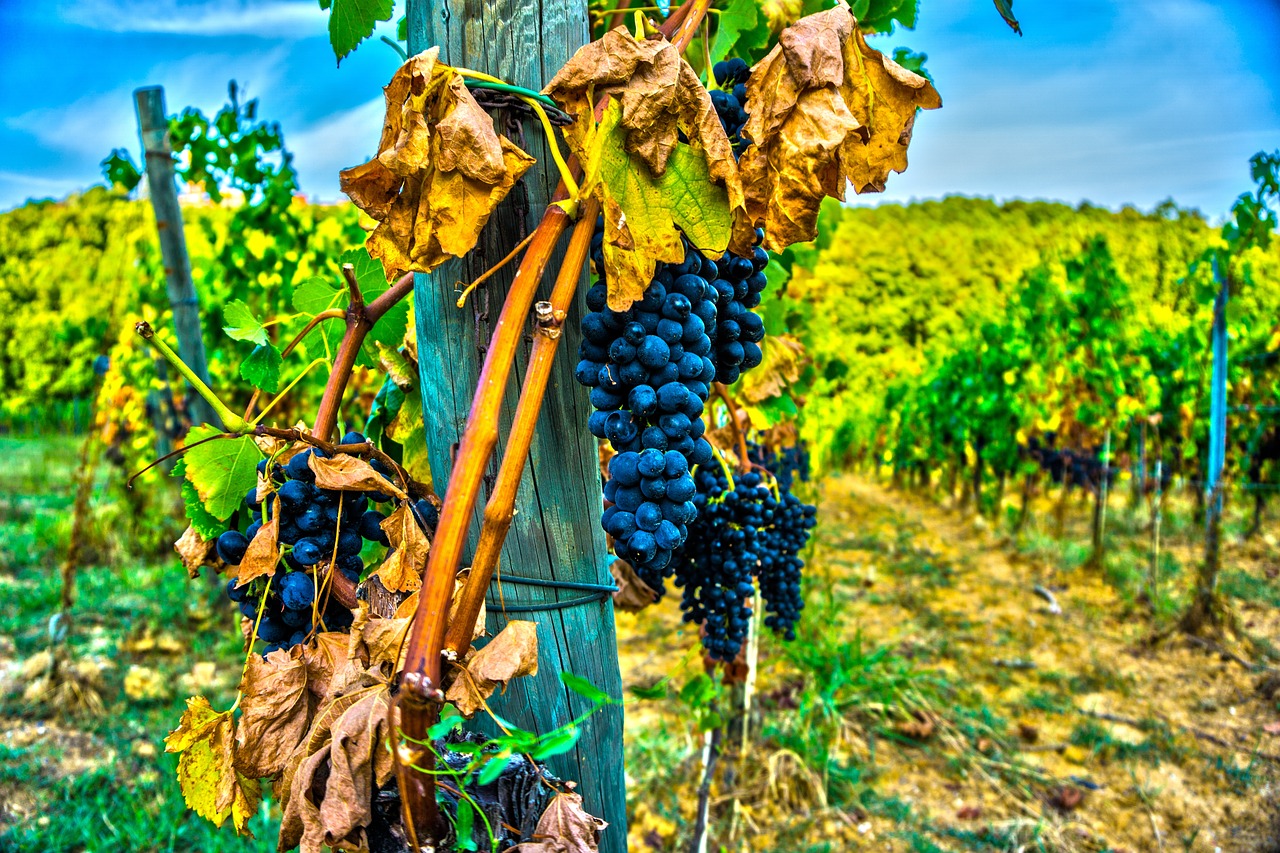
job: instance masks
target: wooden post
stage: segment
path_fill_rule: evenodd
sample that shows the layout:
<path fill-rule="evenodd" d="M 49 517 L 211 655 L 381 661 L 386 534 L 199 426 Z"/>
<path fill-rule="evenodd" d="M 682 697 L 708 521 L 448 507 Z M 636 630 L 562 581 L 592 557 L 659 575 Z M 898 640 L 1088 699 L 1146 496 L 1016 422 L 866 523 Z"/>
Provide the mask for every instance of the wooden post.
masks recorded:
<path fill-rule="evenodd" d="M 493 635 L 510 620 L 532 620 L 538 624 L 539 674 L 514 680 L 505 693 L 489 699 L 495 713 L 525 729 L 541 733 L 566 724 L 588 706 L 559 681 L 561 670 L 579 675 L 619 700 L 622 696 L 612 599 L 554 610 L 502 614 L 500 601 L 513 608 L 581 598 L 583 592 L 501 582 L 503 573 L 554 581 L 610 583 L 609 557 L 599 522 L 603 508 L 597 444 L 586 428 L 590 408 L 586 392 L 572 378 L 586 287 L 582 287 L 569 314 L 516 504 L 517 511 L 503 550 L 499 574 L 491 588 L 487 627 Z M 521 120 L 519 144 L 539 161 L 495 212 L 474 252 L 464 261 L 447 263 L 431 275 L 419 276 L 414 292 L 426 440 L 435 489 L 443 495 L 452 467 L 452 452 L 464 427 L 491 329 L 516 266 L 505 267 L 471 296 L 463 310 L 456 306 L 458 283 L 475 279 L 508 253 L 536 225 L 559 179 L 536 120 Z M 407 8 L 410 54 L 440 45 L 440 61 L 498 76 L 508 82 L 539 91 L 589 35 L 586 4 L 564 0 L 501 0 L 457 6 L 445 0 L 409 0 Z M 623 756 L 623 712 L 617 704 L 588 719 L 576 749 L 547 762 L 561 779 L 577 781 L 586 809 L 611 824 L 601 837 L 601 851 L 625 852 L 627 832 Z M 530 347 L 526 344 L 518 354 L 500 424 L 500 434 L 508 432 Z M 481 501 L 477 502 L 469 547 L 474 548 L 485 501 L 505 442 L 500 440 Z M 495 111 L 498 132 L 508 133 L 509 111 Z M 554 277 L 551 273 L 540 288 L 537 299 L 548 299 Z M 547 269 L 557 271 L 562 253 L 557 252 Z"/>
<path fill-rule="evenodd" d="M 150 198 L 155 216 L 166 277 L 168 294 L 177 335 L 179 355 L 200 379 L 211 386 L 203 342 L 198 298 L 193 284 L 180 207 L 176 190 L 175 175 L 162 87 L 152 86 L 135 89 L 134 96 Z M 186 395 L 188 413 L 194 423 L 222 424 L 208 404 L 193 392 Z"/>
<path fill-rule="evenodd" d="M 1153 612 L 1158 612 L 1159 590 L 1159 574 L 1160 532 L 1162 513 L 1162 460 L 1156 460 L 1154 467 L 1154 493 L 1151 514 L 1151 561 L 1149 575 L 1149 599 Z"/>
<path fill-rule="evenodd" d="M 1102 470 L 1100 481 L 1096 484 L 1092 531 L 1092 552 L 1089 563 L 1098 568 L 1102 568 L 1104 560 L 1104 549 L 1106 510 L 1109 488 L 1111 437 L 1111 431 L 1107 429 L 1101 458 Z"/>

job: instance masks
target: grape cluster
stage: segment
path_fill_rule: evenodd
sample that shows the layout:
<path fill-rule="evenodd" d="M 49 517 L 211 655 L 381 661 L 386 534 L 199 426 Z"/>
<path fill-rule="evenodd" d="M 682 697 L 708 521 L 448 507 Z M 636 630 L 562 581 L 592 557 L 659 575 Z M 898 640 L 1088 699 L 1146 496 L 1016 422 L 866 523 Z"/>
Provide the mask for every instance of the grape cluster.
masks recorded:
<path fill-rule="evenodd" d="M 685 545 L 673 558 L 675 581 L 683 590 L 681 606 L 686 621 L 703 624 L 703 646 L 712 659 L 730 661 L 736 656 L 747 633 L 752 613 L 750 604 L 753 593 L 752 577 L 756 570 L 760 530 L 767 522 L 772 496 L 758 473 L 751 472 L 737 479 L 731 488 L 725 471 L 718 465 L 699 469 L 696 475 L 697 493 L 694 499 L 698 514 Z"/>
<path fill-rule="evenodd" d="M 742 130 L 747 120 L 746 105 L 746 85 L 751 71 L 746 62 L 738 57 L 716 63 L 713 67 L 713 72 L 719 88 L 710 92 L 710 97 L 722 124 L 733 145 L 735 153 L 739 154 L 748 143 L 742 136 Z"/>
<path fill-rule="evenodd" d="M 766 445 L 759 445 L 751 443 L 748 450 L 750 462 L 767 468 L 775 477 L 782 492 L 790 492 L 797 477 L 802 482 L 808 482 L 810 477 L 810 456 L 807 448 L 802 442 L 776 450 Z"/>
<path fill-rule="evenodd" d="M 604 495 L 611 504 L 603 519 L 603 527 L 615 540 L 615 552 L 644 576 L 661 578 L 673 550 L 685 540 L 686 526 L 697 513 L 691 502 L 695 489 L 690 470 L 713 460 L 712 446 L 702 437 L 705 427 L 701 417 L 717 369 L 710 357 L 717 316 L 716 291 L 709 282 L 718 278 L 718 265 L 687 244 L 684 262 L 677 265 L 660 264 L 643 298 L 623 313 L 608 309 L 605 282 L 597 282 L 586 295 L 590 312 L 584 318 L 576 379 L 591 390 L 590 397 L 594 410 L 587 425 L 594 436 L 608 439 L 617 454 L 610 462 L 610 479 Z M 591 251 L 598 270 L 603 267 L 603 234 L 598 230 Z"/>
<path fill-rule="evenodd" d="M 341 630 L 351 626 L 352 614 L 331 598 L 317 604 L 316 578 L 329 563 L 354 583 L 358 581 L 365 568 L 361 553 L 366 540 L 387 546 L 388 540 L 380 525 L 386 514 L 370 505 L 390 502 L 393 496 L 380 492 L 341 492 L 317 487 L 309 462 L 312 455 L 326 458 L 324 450 L 309 448 L 291 457 L 285 465 L 274 464 L 268 477 L 268 459 L 258 463 L 259 474 L 273 483 L 275 500 L 258 501 L 256 486 L 242 501 L 252 521 L 244 531 L 233 528 L 220 535 L 215 543 L 218 557 L 231 566 L 238 566 L 264 521 L 270 521 L 277 505 L 280 511 L 278 542 L 287 547 L 282 561 L 271 578 L 269 594 L 264 602 L 265 578 L 237 588 L 237 577 L 227 582 L 227 596 L 239 605 L 242 616 L 256 620 L 262 610 L 257 636 L 266 643 L 266 653 L 302 643 L 320 620 L 327 630 Z M 417 503 L 418 515 L 432 528 L 439 515 L 429 501 L 422 500 Z M 353 431 L 343 437 L 341 444 L 364 443 L 365 437 Z M 376 459 L 370 463 L 389 482 L 393 473 Z"/>
<path fill-rule="evenodd" d="M 769 510 L 772 514 L 769 524 L 759 531 L 757 551 L 759 562 L 757 573 L 762 597 L 766 605 L 765 625 L 788 640 L 795 640 L 794 625 L 799 619 L 803 605 L 800 582 L 804 561 L 798 556 L 807 543 L 811 529 L 816 525 L 816 507 L 804 503 L 779 484 L 780 500 L 775 500 Z"/>
<path fill-rule="evenodd" d="M 721 260 L 720 277 L 712 282 L 716 297 L 716 322 L 714 328 L 714 345 L 715 381 L 728 385 L 735 383 L 742 372 L 758 366 L 762 360 L 762 351 L 759 345 L 765 334 L 763 320 L 752 309 L 759 305 L 767 282 L 763 271 L 768 262 L 768 254 L 761 246 L 756 246 L 750 259 L 727 254 Z"/>

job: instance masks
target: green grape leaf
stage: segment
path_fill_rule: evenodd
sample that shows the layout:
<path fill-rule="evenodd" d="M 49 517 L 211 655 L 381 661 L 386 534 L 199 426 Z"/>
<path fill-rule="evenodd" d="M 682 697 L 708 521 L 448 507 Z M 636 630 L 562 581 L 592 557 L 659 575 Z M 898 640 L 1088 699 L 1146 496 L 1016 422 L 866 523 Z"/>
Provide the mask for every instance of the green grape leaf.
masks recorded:
<path fill-rule="evenodd" d="M 262 321 L 257 318 L 247 304 L 240 300 L 233 300 L 227 304 L 224 310 L 224 332 L 234 340 L 250 341 L 258 345 L 265 345 L 268 341 L 267 333 Z"/>
<path fill-rule="evenodd" d="M 346 305 L 346 291 L 327 278 L 315 275 L 295 287 L 292 302 L 294 310 L 310 318 L 328 309 Z"/>
<path fill-rule="evenodd" d="M 651 700 L 665 699 L 668 695 L 667 679 L 664 679 L 651 687 L 644 687 L 637 685 L 631 686 L 629 689 L 632 694 L 638 698 L 642 699 Z"/>
<path fill-rule="evenodd" d="M 205 540 L 213 540 L 227 529 L 226 522 L 215 517 L 206 510 L 193 484 L 184 478 L 181 487 L 181 494 L 184 506 L 185 514 L 193 529 Z"/>
<path fill-rule="evenodd" d="M 376 369 L 380 360 L 376 345 L 380 343 L 393 348 L 399 348 L 403 343 L 408 321 L 408 299 L 398 303 L 379 319 L 367 335 L 358 358 L 358 364 Z M 352 264 L 364 301 L 368 304 L 384 293 L 390 287 L 382 264 L 371 257 L 366 249 L 361 248 L 342 253 L 340 264 Z"/>
<path fill-rule="evenodd" d="M 730 56 L 737 56 L 745 60 L 750 65 L 762 56 L 770 41 L 771 33 L 767 18 L 759 10 L 757 0 L 732 0 L 718 17 L 718 26 L 711 49 L 710 56 L 713 63 L 723 60 Z"/>
<path fill-rule="evenodd" d="M 508 765 L 514 756 L 510 753 L 498 753 L 489 758 L 477 775 L 477 784 L 481 786 L 488 785 L 497 779 Z"/>
<path fill-rule="evenodd" d="M 203 423 L 194 427 L 187 434 L 186 443 L 189 447 L 200 440 L 211 439 L 188 450 L 184 457 L 186 464 L 186 477 L 191 482 L 207 512 L 214 517 L 225 520 L 231 516 L 249 490 L 257 484 L 257 464 L 263 456 L 251 436 L 213 438 L 220 435 L 220 431 Z"/>
<path fill-rule="evenodd" d="M 570 724 L 553 731 L 541 738 L 530 754 L 536 761 L 541 761 L 551 757 L 565 753 L 574 748 L 581 736 L 581 730 L 577 725 Z"/>
<path fill-rule="evenodd" d="M 460 799 L 457 804 L 455 820 L 455 849 L 462 851 L 476 851 L 478 848 L 472 836 L 474 821 L 474 810 L 470 802 L 465 799 Z"/>
<path fill-rule="evenodd" d="M 699 673 L 688 681 L 679 692 L 680 701 L 690 708 L 699 708 L 705 706 L 715 696 L 715 684 L 709 676 L 704 673 Z"/>
<path fill-rule="evenodd" d="M 854 13 L 858 19 L 860 29 L 865 32 L 884 33 L 892 33 L 895 21 L 908 29 L 915 29 L 918 17 L 918 0 L 872 0 L 865 2 L 866 10 L 859 13 L 856 9 Z"/>
<path fill-rule="evenodd" d="M 614 700 L 604 691 L 598 688 L 585 678 L 568 672 L 560 672 L 560 679 L 569 689 L 590 701 L 599 705 L 613 704 Z"/>
<path fill-rule="evenodd" d="M 240 376 L 255 387 L 270 393 L 275 393 L 279 386 L 281 368 L 283 360 L 280 351 L 273 345 L 269 343 L 256 346 L 248 358 L 240 364 Z"/>
<path fill-rule="evenodd" d="M 339 62 L 348 55 L 364 40 L 372 35 L 377 22 L 390 20 L 394 9 L 394 0 L 320 0 L 321 9 L 329 9 L 330 15 L 328 28 L 331 45 Z"/>
<path fill-rule="evenodd" d="M 902 67 L 928 80 L 932 83 L 934 80 L 925 67 L 928 58 L 926 53 L 916 53 L 905 47 L 898 47 L 893 50 L 893 61 Z"/>
<path fill-rule="evenodd" d="M 141 180 L 141 175 L 129 152 L 125 149 L 119 148 L 113 150 L 100 164 L 103 174 L 109 187 L 119 186 L 128 191 L 132 191 Z"/>

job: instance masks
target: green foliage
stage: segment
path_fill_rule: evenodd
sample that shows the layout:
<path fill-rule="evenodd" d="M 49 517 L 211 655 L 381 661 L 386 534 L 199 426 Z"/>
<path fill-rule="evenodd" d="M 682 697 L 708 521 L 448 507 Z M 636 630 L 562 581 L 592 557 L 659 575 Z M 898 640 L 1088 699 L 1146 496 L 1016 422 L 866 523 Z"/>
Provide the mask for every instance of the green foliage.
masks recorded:
<path fill-rule="evenodd" d="M 371 35 L 378 21 L 389 21 L 394 13 L 395 0 L 319 0 L 320 8 L 330 12 L 328 31 L 331 45 L 339 63 L 361 43 Z"/>
<path fill-rule="evenodd" d="M 218 430 L 206 425 L 196 425 L 187 435 L 186 444 L 190 448 L 184 455 L 187 479 L 195 488 L 205 509 L 214 517 L 225 520 L 238 508 L 246 493 L 257 484 L 256 466 L 263 456 L 251 436 L 225 437 Z"/>
<path fill-rule="evenodd" d="M 127 149 L 116 148 L 101 163 L 102 171 L 108 187 L 119 187 L 130 193 L 141 180 L 141 174 L 131 155 Z"/>

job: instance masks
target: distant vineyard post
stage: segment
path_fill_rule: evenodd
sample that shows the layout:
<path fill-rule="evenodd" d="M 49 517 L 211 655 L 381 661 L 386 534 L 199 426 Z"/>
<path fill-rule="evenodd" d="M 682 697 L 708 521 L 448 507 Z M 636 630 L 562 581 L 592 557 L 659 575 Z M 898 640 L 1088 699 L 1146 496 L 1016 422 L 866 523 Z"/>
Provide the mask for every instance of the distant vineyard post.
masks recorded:
<path fill-rule="evenodd" d="M 181 212 L 176 190 L 175 173 L 162 87 L 152 86 L 135 89 L 134 97 L 149 192 L 158 231 L 170 303 L 181 357 L 207 386 L 210 382 L 201 329 L 199 302 L 193 283 Z M 188 412 L 193 423 L 220 423 L 211 407 L 197 395 L 188 393 L 187 398 Z"/>
<path fill-rule="evenodd" d="M 501 555 L 500 572 L 492 588 L 487 626 L 491 634 L 513 619 L 532 620 L 538 625 L 540 668 L 537 675 L 518 679 L 489 701 L 495 713 L 524 729 L 544 734 L 586 711 L 589 704 L 559 681 L 561 671 L 578 674 L 618 700 L 622 694 L 612 601 L 608 596 L 556 609 L 528 610 L 584 597 L 578 591 L 501 580 L 510 575 L 546 582 L 609 583 L 608 556 L 600 526 L 602 509 L 597 443 L 586 428 L 590 407 L 585 393 L 572 376 L 585 288 L 581 287 L 569 312 L 517 498 L 515 515 Z M 426 443 L 436 491 L 443 496 L 453 465 L 453 452 L 465 424 L 487 345 L 516 265 L 501 269 L 458 308 L 458 283 L 473 281 L 507 255 L 536 226 L 556 187 L 558 176 L 537 119 L 503 110 L 495 111 L 496 126 L 539 160 L 493 216 L 476 247 L 464 261 L 449 261 L 430 275 L 419 275 L 414 293 Z M 505 0 L 450 9 L 433 0 L 410 0 L 407 6 L 410 55 L 438 44 L 442 62 L 491 74 L 516 85 L 538 91 L 589 37 L 587 5 L 566 0 Z M 622 707 L 612 704 L 583 724 L 577 748 L 547 761 L 553 773 L 577 782 L 586 809 L 611 824 L 601 839 L 601 850 L 616 853 L 626 849 L 626 817 L 622 751 Z M 474 552 L 483 509 L 511 425 L 518 379 L 524 376 L 530 350 L 527 341 L 519 350 L 499 428 L 500 441 L 476 510 L 467 552 Z M 535 298 L 548 300 L 555 275 L 546 276 Z M 547 268 L 558 271 L 564 253 L 557 250 Z"/>

